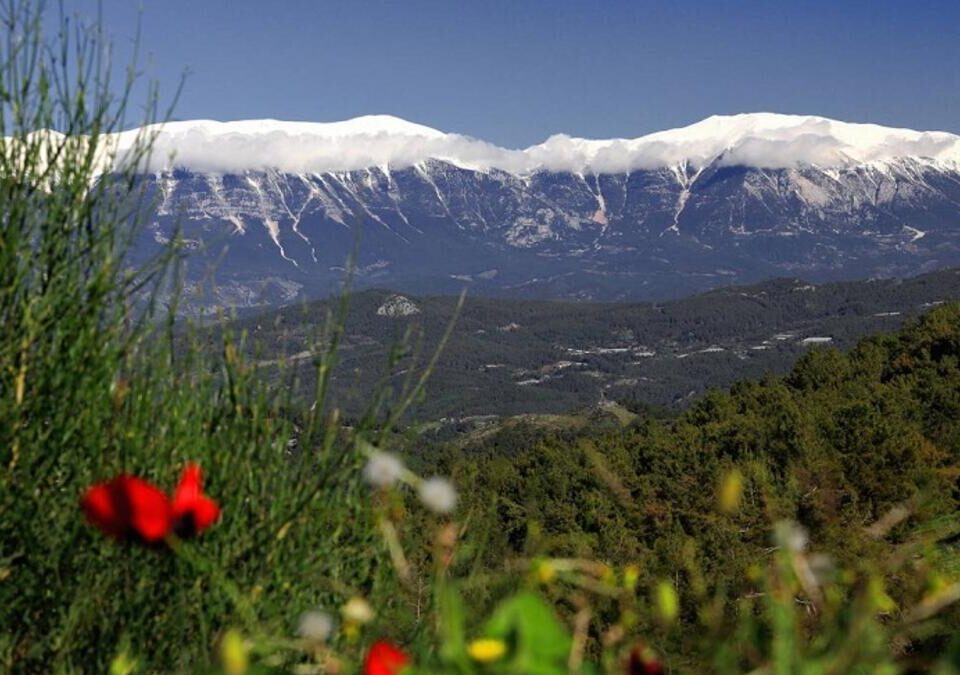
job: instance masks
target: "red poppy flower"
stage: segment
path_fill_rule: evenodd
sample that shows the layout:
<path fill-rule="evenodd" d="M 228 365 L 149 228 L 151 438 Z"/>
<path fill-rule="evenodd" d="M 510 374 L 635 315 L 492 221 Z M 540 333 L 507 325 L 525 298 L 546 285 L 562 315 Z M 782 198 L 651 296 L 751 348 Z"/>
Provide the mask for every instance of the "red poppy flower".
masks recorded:
<path fill-rule="evenodd" d="M 105 483 L 99 483 L 89 488 L 83 496 L 81 504 L 89 522 L 106 534 L 118 539 L 137 538 L 144 542 L 151 543 L 164 539 L 170 528 L 170 510 L 169 501 L 165 493 L 149 482 L 134 476 L 122 474 Z"/>
<path fill-rule="evenodd" d="M 192 536 L 207 528 L 217 520 L 220 510 L 216 502 L 202 493 L 202 472 L 198 465 L 188 464 L 174 493 L 172 501 L 158 487 L 138 477 L 122 474 L 107 482 L 94 485 L 84 493 L 81 504 L 89 522 L 106 534 L 117 539 L 135 539 L 145 543 L 152 543 L 162 540 L 172 531 L 183 537 Z"/>
<path fill-rule="evenodd" d="M 626 671 L 627 675 L 662 675 L 664 670 L 662 665 L 654 651 L 642 643 L 638 643 L 631 651 Z"/>
<path fill-rule="evenodd" d="M 212 499 L 202 493 L 202 472 L 199 466 L 191 463 L 186 466 L 173 496 L 171 514 L 173 529 L 180 537 L 187 537 L 195 535 L 211 526 L 219 516 L 220 510 L 218 504 Z"/>
<path fill-rule="evenodd" d="M 367 655 L 364 665 L 364 675 L 398 675 L 409 663 L 409 657 L 400 649 L 385 641 L 377 641 L 371 647 Z"/>

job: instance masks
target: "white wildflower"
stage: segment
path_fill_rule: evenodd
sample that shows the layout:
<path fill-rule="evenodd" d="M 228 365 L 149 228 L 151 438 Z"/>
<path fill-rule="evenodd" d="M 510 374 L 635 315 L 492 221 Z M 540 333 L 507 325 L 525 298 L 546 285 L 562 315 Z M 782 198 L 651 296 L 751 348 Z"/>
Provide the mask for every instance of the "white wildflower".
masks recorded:
<path fill-rule="evenodd" d="M 794 521 L 784 520 L 776 523 L 774 533 L 774 540 L 777 545 L 785 549 L 794 553 L 800 553 L 804 551 L 809 543 L 809 539 L 807 531 L 800 525 Z"/>
<path fill-rule="evenodd" d="M 377 488 L 385 488 L 394 484 L 402 475 L 405 469 L 402 461 L 394 454 L 380 451 L 376 451 L 371 456 L 363 470 L 363 477 L 368 483 Z"/>
<path fill-rule="evenodd" d="M 829 556 L 824 554 L 814 554 L 809 557 L 808 564 L 812 575 L 818 585 L 823 586 L 831 583 L 836 578 L 836 566 L 833 559 Z"/>
<path fill-rule="evenodd" d="M 456 505 L 458 497 L 456 490 L 450 481 L 442 477 L 432 477 L 421 482 L 419 486 L 419 496 L 424 505 L 435 513 L 444 514 L 452 512 Z"/>
<path fill-rule="evenodd" d="M 344 620 L 350 623 L 360 625 L 368 623 L 375 618 L 375 612 L 368 602 L 360 596 L 354 596 L 348 600 L 341 610 Z"/>
<path fill-rule="evenodd" d="M 306 640 L 317 642 L 322 642 L 327 640 L 332 633 L 333 629 L 333 618 L 326 612 L 317 610 L 305 612 L 300 616 L 298 627 L 298 635 Z"/>

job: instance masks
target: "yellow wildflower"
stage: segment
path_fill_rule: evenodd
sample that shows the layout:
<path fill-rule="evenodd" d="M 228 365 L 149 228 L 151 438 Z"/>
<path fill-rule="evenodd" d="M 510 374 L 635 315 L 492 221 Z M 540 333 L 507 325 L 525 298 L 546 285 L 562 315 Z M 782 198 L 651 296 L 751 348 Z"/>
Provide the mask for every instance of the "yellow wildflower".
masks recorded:
<path fill-rule="evenodd" d="M 231 629 L 226 632 L 221 642 L 221 660 L 224 672 L 228 675 L 244 675 L 247 671 L 249 662 L 248 657 L 248 646 L 240 633 L 233 629 Z"/>
<path fill-rule="evenodd" d="M 341 608 L 341 612 L 346 622 L 360 625 L 367 624 L 375 618 L 375 612 L 368 602 L 364 599 L 358 596 L 354 596 Z"/>
<path fill-rule="evenodd" d="M 719 503 L 721 511 L 725 513 L 733 513 L 738 510 L 742 500 L 744 485 L 744 478 L 742 474 L 738 469 L 734 468 L 726 474 L 722 481 L 719 493 Z"/>
<path fill-rule="evenodd" d="M 538 582 L 545 585 L 549 584 L 555 579 L 557 572 L 556 567 L 550 562 L 546 560 L 540 560 L 535 563 L 534 572 L 535 577 Z"/>
<path fill-rule="evenodd" d="M 468 653 L 473 660 L 482 663 L 488 663 L 496 661 L 502 658 L 505 654 L 507 649 L 506 645 L 502 640 L 485 638 L 472 641 L 467 647 Z"/>

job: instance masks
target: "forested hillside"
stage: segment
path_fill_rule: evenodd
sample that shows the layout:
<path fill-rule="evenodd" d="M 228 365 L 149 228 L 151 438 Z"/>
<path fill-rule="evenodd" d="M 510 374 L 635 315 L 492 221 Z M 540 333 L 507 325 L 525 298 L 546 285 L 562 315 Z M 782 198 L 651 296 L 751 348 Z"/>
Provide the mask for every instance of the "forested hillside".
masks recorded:
<path fill-rule="evenodd" d="M 750 572 L 776 549 L 770 537 L 771 522 L 794 520 L 807 530 L 813 549 L 857 570 L 888 570 L 905 550 L 932 551 L 934 573 L 951 578 L 960 573 L 960 517 L 960 304 L 931 311 L 898 333 L 868 337 L 847 353 L 821 347 L 808 352 L 786 376 L 737 382 L 728 392 L 712 392 L 673 421 L 642 420 L 624 429 L 606 427 L 563 433 L 518 423 L 466 447 L 436 446 L 420 453 L 425 467 L 439 462 L 465 489 L 471 533 L 485 543 L 481 553 L 487 567 L 496 568 L 512 558 L 546 557 L 598 559 L 613 566 L 637 562 L 645 584 L 664 577 L 673 580 L 690 609 L 716 597 L 728 597 L 727 611 L 758 590 Z M 723 476 L 742 475 L 744 499 L 737 513 L 723 513 L 716 497 Z M 685 628 L 670 635 L 679 653 L 696 652 L 698 617 L 693 610 L 683 616 Z M 955 613 L 926 639 L 936 642 L 960 627 L 960 614 Z M 896 599 L 911 590 L 909 576 L 890 576 L 888 592 Z"/>

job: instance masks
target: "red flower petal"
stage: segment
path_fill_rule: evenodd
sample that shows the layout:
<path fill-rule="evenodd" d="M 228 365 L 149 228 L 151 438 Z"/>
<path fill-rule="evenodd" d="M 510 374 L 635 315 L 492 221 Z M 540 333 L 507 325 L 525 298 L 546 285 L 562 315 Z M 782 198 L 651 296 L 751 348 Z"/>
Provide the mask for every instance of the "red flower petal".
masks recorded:
<path fill-rule="evenodd" d="M 219 516 L 220 509 L 217 503 L 207 496 L 202 494 L 202 471 L 198 465 L 190 463 L 186 466 L 180 481 L 174 493 L 171 512 L 175 529 L 180 536 L 191 536 L 205 530 L 215 522 Z"/>
<path fill-rule="evenodd" d="M 129 521 L 125 514 L 120 513 L 115 502 L 112 498 L 110 487 L 108 483 L 100 483 L 88 488 L 80 502 L 89 523 L 108 535 L 118 539 L 128 535 Z"/>
<path fill-rule="evenodd" d="M 184 468 L 180 481 L 175 490 L 173 498 L 173 509 L 174 517 L 181 515 L 189 510 L 195 500 L 201 495 L 202 487 L 202 470 L 198 465 L 191 463 Z"/>
<path fill-rule="evenodd" d="M 164 538 L 170 530 L 170 515 L 169 502 L 164 492 L 147 481 L 136 477 L 122 474 L 105 483 L 97 484 L 88 489 L 82 499 L 81 504 L 89 522 L 106 534 L 118 539 L 135 536 L 148 543 L 155 542 Z"/>
<path fill-rule="evenodd" d="M 170 508 L 169 501 L 165 493 L 155 486 L 145 480 L 135 477 L 121 477 L 126 479 L 123 490 L 130 507 L 130 523 L 133 530 L 146 542 L 154 542 L 162 539 L 170 532 Z"/>
<path fill-rule="evenodd" d="M 626 671 L 627 675 L 663 675 L 664 669 L 655 652 L 642 643 L 638 643 L 631 651 Z"/>
<path fill-rule="evenodd" d="M 399 675 L 405 666 L 409 664 L 409 657 L 400 649 L 385 641 L 377 641 L 371 647 L 364 664 L 364 675 Z"/>
<path fill-rule="evenodd" d="M 218 518 L 220 513 L 220 509 L 217 503 L 212 499 L 206 496 L 200 496 L 196 501 L 191 512 L 194 527 L 197 532 L 201 532 L 211 526 Z"/>

